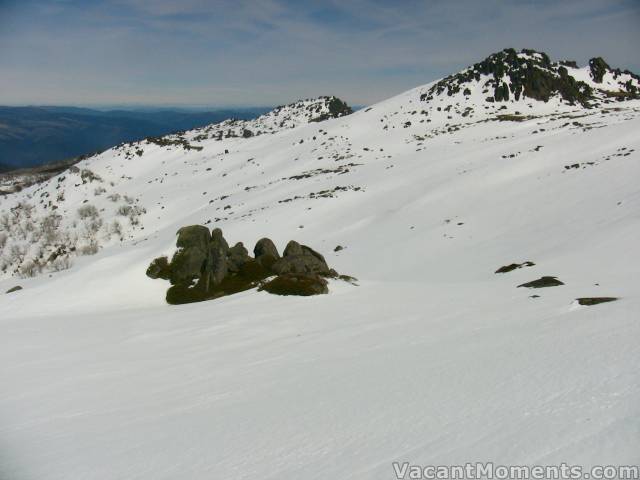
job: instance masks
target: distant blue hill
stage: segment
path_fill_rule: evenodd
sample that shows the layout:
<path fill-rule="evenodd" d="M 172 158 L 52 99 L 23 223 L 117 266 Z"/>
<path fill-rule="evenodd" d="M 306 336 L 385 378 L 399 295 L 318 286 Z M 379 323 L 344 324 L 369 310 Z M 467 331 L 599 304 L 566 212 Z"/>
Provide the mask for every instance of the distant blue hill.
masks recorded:
<path fill-rule="evenodd" d="M 123 142 L 139 140 L 149 136 L 157 136 L 219 122 L 228 118 L 253 119 L 270 109 L 263 107 L 206 111 L 195 111 L 175 109 L 114 110 L 104 111 L 84 108 L 68 107 L 0 107 L 0 171 L 33 166 L 64 160 L 81 155 L 104 150 Z"/>

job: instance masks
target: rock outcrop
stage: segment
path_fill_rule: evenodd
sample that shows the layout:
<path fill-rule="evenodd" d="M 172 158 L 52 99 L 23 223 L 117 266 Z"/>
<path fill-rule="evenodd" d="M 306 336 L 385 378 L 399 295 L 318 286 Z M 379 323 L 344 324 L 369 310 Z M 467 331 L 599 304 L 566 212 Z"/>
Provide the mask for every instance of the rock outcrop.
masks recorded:
<path fill-rule="evenodd" d="M 522 287 L 529 288 L 543 288 L 559 286 L 564 285 L 564 283 L 553 276 L 544 276 L 539 279 L 524 283 L 525 284 L 518 285 L 518 288 Z"/>
<path fill-rule="evenodd" d="M 256 244 L 254 248 L 254 254 L 256 261 L 257 261 L 266 268 L 270 268 L 273 264 L 275 262 L 281 258 L 274 243 L 268 238 L 261 238 Z"/>
<path fill-rule="evenodd" d="M 229 272 L 234 273 L 239 273 L 244 265 L 251 260 L 251 258 L 247 250 L 244 246 L 242 242 L 237 243 L 227 251 L 227 268 Z"/>
<path fill-rule="evenodd" d="M 329 268 L 323 256 L 308 246 L 291 241 L 287 245 L 281 258 L 274 243 L 269 238 L 263 238 L 258 241 L 253 249 L 254 257 L 250 256 L 248 251 L 240 241 L 230 248 L 221 230 L 217 228 L 210 232 L 206 227 L 197 225 L 181 228 L 177 233 L 177 249 L 169 263 L 168 257 L 160 257 L 153 260 L 145 273 L 151 278 L 169 280 L 172 286 L 167 290 L 166 301 L 171 304 L 189 303 L 217 298 L 257 287 L 262 291 L 279 295 L 296 295 L 305 296 L 329 293 L 327 278 L 353 279 L 338 274 L 335 270 Z"/>
<path fill-rule="evenodd" d="M 579 67 L 574 61 L 552 62 L 545 53 L 527 49 L 519 51 L 509 48 L 496 53 L 456 74 L 444 78 L 436 83 L 426 92 L 421 95 L 421 101 L 429 101 L 444 93 L 449 97 L 462 91 L 464 95 L 471 95 L 470 88 L 481 82 L 486 101 L 491 103 L 498 102 L 506 102 L 512 99 L 519 100 L 524 97 L 545 102 L 556 96 L 572 105 L 579 104 L 588 108 L 597 100 L 620 101 L 640 98 L 640 77 L 627 70 L 613 69 L 600 57 L 589 59 L 589 74 L 595 85 L 591 85 L 575 76 L 573 70 Z M 603 86 L 603 80 L 608 73 L 618 87 Z"/>
<path fill-rule="evenodd" d="M 276 273 L 280 275 L 289 274 L 316 274 L 328 276 L 332 273 L 327 264 L 323 256 L 309 247 L 300 244 L 294 241 L 290 241 L 287 245 L 283 253 L 283 257 L 274 263 L 271 268 Z"/>

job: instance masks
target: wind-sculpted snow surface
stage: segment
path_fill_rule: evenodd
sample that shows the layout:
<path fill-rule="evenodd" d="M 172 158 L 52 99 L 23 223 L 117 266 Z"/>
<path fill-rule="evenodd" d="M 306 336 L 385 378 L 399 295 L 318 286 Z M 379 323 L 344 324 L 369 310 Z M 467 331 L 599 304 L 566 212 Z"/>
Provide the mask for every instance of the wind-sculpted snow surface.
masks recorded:
<path fill-rule="evenodd" d="M 234 127 L 216 126 L 115 148 L 77 164 L 77 169 L 2 198 L 0 209 L 9 215 L 2 255 L 13 244 L 28 245 L 47 215 L 60 214 L 60 232 L 80 237 L 49 242 L 67 247 L 58 257 L 72 260 L 72 268 L 28 277 L 16 261 L 5 271 L 0 290 L 23 288 L 0 296 L 0 426 L 0 479 L 294 478 L 345 479 L 394 478 L 392 461 L 436 465 L 490 460 L 498 464 L 638 464 L 640 437 L 640 286 L 638 239 L 640 235 L 640 100 L 616 94 L 587 106 L 553 94 L 546 102 L 523 95 L 489 103 L 481 88 L 424 98 L 437 81 L 346 116 L 309 122 L 326 111 L 286 116 L 306 119 L 279 127 L 275 116 Z M 324 253 L 328 264 L 359 279 L 358 284 L 329 280 L 329 295 L 284 298 L 253 289 L 211 302 L 174 306 L 165 304 L 165 283 L 145 277 L 151 259 L 174 254 L 177 230 L 186 224 L 222 228 L 229 243 L 253 244 L 265 235 L 280 246 L 293 238 Z M 589 81 L 591 69 L 566 68 L 581 81 Z M 97 249 L 96 255 L 77 255 L 73 249 Z M 117 219 L 121 233 L 106 234 Z"/>

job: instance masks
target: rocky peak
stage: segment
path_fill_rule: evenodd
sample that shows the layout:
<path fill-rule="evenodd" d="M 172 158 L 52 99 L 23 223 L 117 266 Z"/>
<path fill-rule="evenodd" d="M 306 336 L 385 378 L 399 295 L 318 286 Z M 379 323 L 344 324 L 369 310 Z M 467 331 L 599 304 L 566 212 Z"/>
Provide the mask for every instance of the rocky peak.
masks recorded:
<path fill-rule="evenodd" d="M 276 133 L 280 131 L 292 128 L 312 122 L 319 122 L 333 118 L 339 118 L 353 113 L 352 109 L 342 100 L 334 96 L 322 96 L 314 99 L 305 99 L 286 105 L 279 106 L 257 118 L 253 120 L 238 120 L 232 119 L 191 131 L 190 136 L 197 140 L 201 140 L 209 138 L 215 138 L 219 140 L 226 138 L 249 138 L 259 135 Z"/>
<path fill-rule="evenodd" d="M 333 118 L 339 118 L 353 113 L 352 109 L 342 100 L 334 96 L 322 96 L 315 99 L 307 99 L 298 101 L 291 104 L 277 107 L 272 111 L 264 115 L 270 115 L 279 116 L 283 115 L 303 117 L 307 122 L 317 122 Z"/>
<path fill-rule="evenodd" d="M 589 77 L 580 74 L 581 70 L 575 61 L 568 60 L 553 62 L 546 53 L 528 49 L 519 51 L 509 48 L 493 54 L 458 73 L 447 77 L 434 84 L 429 90 L 421 95 L 421 100 L 428 101 L 439 95 L 452 96 L 461 93 L 466 97 L 471 95 L 473 90 L 481 87 L 485 102 L 503 102 L 527 98 L 547 102 L 553 97 L 558 97 L 570 104 L 578 104 L 588 107 L 593 101 L 608 99 L 624 100 L 640 98 L 640 77 L 626 70 L 612 69 L 601 57 L 593 58 L 589 61 Z"/>

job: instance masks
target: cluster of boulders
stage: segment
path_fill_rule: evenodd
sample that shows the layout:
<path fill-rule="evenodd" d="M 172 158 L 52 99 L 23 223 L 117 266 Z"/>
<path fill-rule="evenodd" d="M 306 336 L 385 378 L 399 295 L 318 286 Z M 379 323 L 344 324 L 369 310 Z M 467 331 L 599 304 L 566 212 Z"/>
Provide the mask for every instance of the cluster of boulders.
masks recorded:
<path fill-rule="evenodd" d="M 253 258 L 241 242 L 230 248 L 219 227 L 210 231 L 206 226 L 195 225 L 181 228 L 177 234 L 177 249 L 170 262 L 167 257 L 160 257 L 153 260 L 146 272 L 149 278 L 170 280 L 171 286 L 167 292 L 166 301 L 171 304 L 189 303 L 217 298 L 253 288 L 280 295 L 312 295 L 328 293 L 327 278 L 336 278 L 340 277 L 336 271 L 329 268 L 323 256 L 309 247 L 293 241 L 288 243 L 281 257 L 273 241 L 267 238 L 260 239 L 253 248 Z"/>

